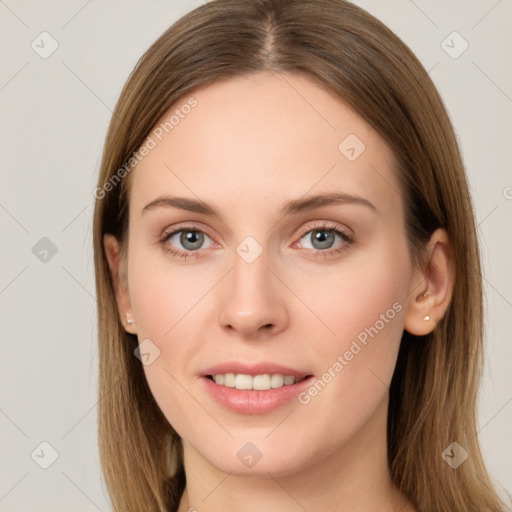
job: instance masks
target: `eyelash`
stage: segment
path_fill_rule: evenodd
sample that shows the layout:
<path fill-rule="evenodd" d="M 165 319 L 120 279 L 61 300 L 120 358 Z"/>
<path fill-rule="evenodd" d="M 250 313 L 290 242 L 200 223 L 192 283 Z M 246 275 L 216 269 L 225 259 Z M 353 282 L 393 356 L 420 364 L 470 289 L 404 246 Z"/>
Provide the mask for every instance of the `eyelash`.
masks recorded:
<path fill-rule="evenodd" d="M 333 249 L 320 250 L 310 249 L 305 249 L 310 252 L 316 258 L 325 258 L 340 253 L 356 242 L 356 236 L 347 234 L 344 230 L 339 229 L 336 225 L 316 221 L 300 232 L 299 236 L 299 240 L 309 233 L 315 231 L 327 231 L 339 235 L 345 243 L 340 247 Z M 193 225 L 185 225 L 178 228 L 165 231 L 159 241 L 166 252 L 171 254 L 175 258 L 185 259 L 189 257 L 195 258 L 200 257 L 200 250 L 190 251 L 180 251 L 175 249 L 166 243 L 171 237 L 178 233 L 185 231 L 192 231 L 204 234 L 209 237 L 207 233 Z"/>

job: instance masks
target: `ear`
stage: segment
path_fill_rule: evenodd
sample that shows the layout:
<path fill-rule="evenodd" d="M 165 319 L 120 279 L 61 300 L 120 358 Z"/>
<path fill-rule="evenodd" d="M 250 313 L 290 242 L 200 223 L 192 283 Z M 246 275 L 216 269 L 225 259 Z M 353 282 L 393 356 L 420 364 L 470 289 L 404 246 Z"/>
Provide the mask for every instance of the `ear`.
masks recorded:
<path fill-rule="evenodd" d="M 429 334 L 444 315 L 449 306 L 452 297 L 455 275 L 453 253 L 447 233 L 444 229 L 439 228 L 432 235 L 426 249 L 426 266 L 422 269 L 415 269 L 411 285 L 411 289 L 406 307 L 404 328 L 411 334 L 419 336 Z"/>
<path fill-rule="evenodd" d="M 115 236 L 107 233 L 103 238 L 104 247 L 108 263 L 112 277 L 112 280 L 116 296 L 117 307 L 121 322 L 125 330 L 131 334 L 136 334 L 136 326 L 131 305 L 128 288 L 127 275 L 125 268 L 126 262 L 122 260 L 119 242 Z"/>

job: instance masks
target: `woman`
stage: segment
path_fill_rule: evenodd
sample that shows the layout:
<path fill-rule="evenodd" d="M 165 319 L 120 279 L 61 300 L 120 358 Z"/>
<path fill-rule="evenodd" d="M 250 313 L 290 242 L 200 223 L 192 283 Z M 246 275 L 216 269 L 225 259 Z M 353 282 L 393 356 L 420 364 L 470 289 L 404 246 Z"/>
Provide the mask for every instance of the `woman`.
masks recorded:
<path fill-rule="evenodd" d="M 482 281 L 471 198 L 453 129 L 435 87 L 414 55 L 387 27 L 361 9 L 343 0 L 217 0 L 190 12 L 165 32 L 142 57 L 121 93 L 107 136 L 96 195 L 94 238 L 100 345 L 100 451 L 105 476 L 115 511 L 262 510 L 505 511 L 487 474 L 478 445 L 475 410 L 482 355 Z"/>

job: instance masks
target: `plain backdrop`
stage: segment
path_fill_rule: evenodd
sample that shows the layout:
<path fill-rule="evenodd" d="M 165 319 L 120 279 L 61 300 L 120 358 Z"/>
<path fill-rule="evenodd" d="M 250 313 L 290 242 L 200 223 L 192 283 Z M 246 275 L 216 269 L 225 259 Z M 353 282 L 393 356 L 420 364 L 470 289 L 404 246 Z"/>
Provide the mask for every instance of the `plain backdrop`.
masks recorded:
<path fill-rule="evenodd" d="M 111 511 L 100 469 L 97 444 L 97 333 L 91 227 L 96 181 L 106 129 L 121 88 L 142 52 L 175 20 L 202 2 L 198 1 L 86 0 L 50 1 L 0 0 L 0 219 L 1 230 L 0 305 L 1 347 L 0 365 L 0 511 Z M 397 0 L 391 1 L 367 0 L 356 2 L 381 19 L 403 39 L 418 56 L 442 94 L 460 139 L 475 205 L 482 250 L 486 304 L 486 367 L 479 408 L 479 436 L 490 473 L 508 491 L 512 490 L 512 382 L 510 366 L 512 359 L 512 283 L 510 270 L 512 203 L 512 36 L 512 0 Z M 40 466 L 53 462 L 46 470 Z"/>

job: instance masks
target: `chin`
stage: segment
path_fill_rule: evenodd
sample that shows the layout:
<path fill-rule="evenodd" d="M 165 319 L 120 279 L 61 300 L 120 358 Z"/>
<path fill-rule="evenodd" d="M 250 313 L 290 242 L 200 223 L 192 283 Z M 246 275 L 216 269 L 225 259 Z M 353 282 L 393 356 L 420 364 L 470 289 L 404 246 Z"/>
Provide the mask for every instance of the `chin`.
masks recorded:
<path fill-rule="evenodd" d="M 246 477 L 269 477 L 269 473 L 274 477 L 283 477 L 295 474 L 314 463 L 315 452 L 317 456 L 324 450 L 313 450 L 313 446 L 309 448 L 300 443 L 290 445 L 274 442 L 264 437 L 268 435 L 268 432 L 259 436 L 251 436 L 252 442 L 248 436 L 236 437 L 224 443 L 213 441 L 215 447 L 212 451 L 212 446 L 204 447 L 196 445 L 195 450 L 203 459 L 223 473 Z M 294 434 L 290 433 L 291 440 Z"/>

